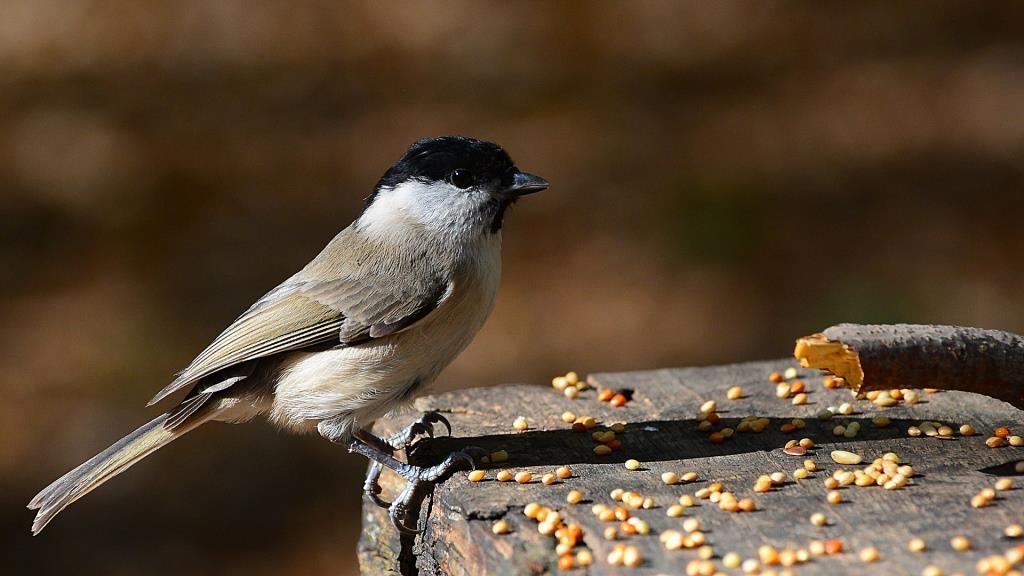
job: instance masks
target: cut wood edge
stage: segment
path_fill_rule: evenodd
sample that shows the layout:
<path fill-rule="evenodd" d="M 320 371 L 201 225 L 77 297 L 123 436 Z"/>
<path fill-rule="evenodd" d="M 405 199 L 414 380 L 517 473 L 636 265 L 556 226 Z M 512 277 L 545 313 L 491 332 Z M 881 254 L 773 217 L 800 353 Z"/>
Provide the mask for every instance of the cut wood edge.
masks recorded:
<path fill-rule="evenodd" d="M 822 333 L 818 333 L 797 339 L 794 354 L 802 367 L 823 369 L 838 377 L 843 378 L 849 387 L 858 392 L 864 380 L 864 374 L 858 354 L 853 348 L 841 342 L 830 340 Z"/>

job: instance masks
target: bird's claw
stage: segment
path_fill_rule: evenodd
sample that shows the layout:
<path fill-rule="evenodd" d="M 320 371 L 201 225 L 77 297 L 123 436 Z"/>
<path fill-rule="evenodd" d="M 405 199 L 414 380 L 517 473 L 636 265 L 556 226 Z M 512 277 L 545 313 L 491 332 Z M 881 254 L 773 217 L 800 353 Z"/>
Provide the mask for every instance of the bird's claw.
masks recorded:
<path fill-rule="evenodd" d="M 432 411 L 425 413 L 416 421 L 411 424 L 403 430 L 389 439 L 388 442 L 395 450 L 405 449 L 412 445 L 418 437 L 424 435 L 431 438 L 435 437 L 434 424 L 442 424 L 445 428 L 447 433 L 450 437 L 452 429 L 450 422 L 438 412 Z"/>

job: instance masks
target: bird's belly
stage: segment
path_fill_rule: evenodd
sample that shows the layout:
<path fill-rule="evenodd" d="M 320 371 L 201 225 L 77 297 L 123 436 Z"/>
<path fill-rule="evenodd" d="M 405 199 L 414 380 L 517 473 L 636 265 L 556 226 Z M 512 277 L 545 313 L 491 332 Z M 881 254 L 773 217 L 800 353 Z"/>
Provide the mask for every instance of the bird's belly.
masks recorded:
<path fill-rule="evenodd" d="M 311 429 L 318 421 L 333 418 L 351 419 L 345 428 L 358 428 L 408 403 L 416 390 L 431 383 L 444 368 L 468 345 L 488 316 L 493 304 L 495 289 L 481 294 L 468 294 L 452 306 L 440 308 L 416 325 L 402 332 L 352 347 L 318 352 L 295 352 L 283 359 L 268 418 L 279 426 L 300 431 Z M 461 326 L 462 330 L 452 330 L 452 326 Z"/>

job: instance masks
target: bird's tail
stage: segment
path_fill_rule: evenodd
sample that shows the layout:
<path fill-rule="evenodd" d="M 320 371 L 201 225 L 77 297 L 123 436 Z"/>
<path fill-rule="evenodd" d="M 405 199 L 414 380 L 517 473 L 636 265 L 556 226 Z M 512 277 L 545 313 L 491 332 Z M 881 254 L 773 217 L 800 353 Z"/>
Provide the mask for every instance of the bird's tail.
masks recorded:
<path fill-rule="evenodd" d="M 123 438 L 108 448 L 55 481 L 38 493 L 28 504 L 28 508 L 38 510 L 32 526 L 32 534 L 37 534 L 64 508 L 158 449 L 204 422 L 206 418 L 198 418 L 173 429 L 164 426 L 169 414 L 163 414 Z"/>

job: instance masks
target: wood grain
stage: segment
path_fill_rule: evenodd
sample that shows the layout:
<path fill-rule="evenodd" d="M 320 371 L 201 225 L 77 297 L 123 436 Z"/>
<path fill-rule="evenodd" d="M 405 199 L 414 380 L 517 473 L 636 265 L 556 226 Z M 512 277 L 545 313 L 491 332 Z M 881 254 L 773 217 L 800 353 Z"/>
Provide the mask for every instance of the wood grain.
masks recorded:
<path fill-rule="evenodd" d="M 973 573 L 977 559 L 1009 549 L 1015 542 L 1001 536 L 1004 526 L 1024 519 L 1024 478 L 1014 478 L 1018 488 L 1004 493 L 986 509 L 972 509 L 969 498 L 1003 475 L 1012 475 L 1013 464 L 1024 457 L 1024 447 L 986 448 L 984 438 L 997 426 L 1008 426 L 1016 433 L 1024 432 L 1024 412 L 990 397 L 958 392 L 928 393 L 918 405 L 880 409 L 869 402 L 853 398 L 848 390 L 825 390 L 818 371 L 802 369 L 799 376 L 807 383 L 810 402 L 802 407 L 778 398 L 767 374 L 796 365 L 791 359 L 722 366 L 594 375 L 599 386 L 633 390 L 633 400 L 620 409 L 597 400 L 592 389 L 573 401 L 548 386 L 513 385 L 453 392 L 419 399 L 418 410 L 440 410 L 451 420 L 455 436 L 422 441 L 413 451 L 413 462 L 433 463 L 450 451 L 466 445 L 509 452 L 511 459 L 489 470 L 485 481 L 471 484 L 461 471 L 439 486 L 423 505 L 422 536 L 399 538 L 383 510 L 366 501 L 359 555 L 364 572 L 407 574 L 525 574 L 557 572 L 556 540 L 538 534 L 537 525 L 522 514 L 525 504 L 535 501 L 559 510 L 584 528 L 583 544 L 593 552 L 594 564 L 579 574 L 680 574 L 696 555 L 692 550 L 664 551 L 656 535 L 666 529 L 680 530 L 685 517 L 699 517 L 718 558 L 733 550 L 745 558 L 756 557 L 759 545 L 806 548 L 810 540 L 842 539 L 846 553 L 814 558 L 795 573 L 862 574 L 868 573 L 919 574 L 926 565 L 937 565 L 946 572 Z M 652 535 L 627 537 L 624 541 L 641 549 L 643 566 L 632 570 L 607 565 L 605 559 L 614 544 L 601 538 L 605 526 L 591 512 L 592 503 L 613 503 L 608 494 L 617 487 L 652 496 L 658 507 L 634 512 L 652 526 Z M 861 453 L 867 462 L 891 450 L 916 469 L 910 485 L 897 491 L 850 486 L 842 489 L 844 503 L 828 506 L 822 480 L 839 467 L 828 458 L 834 448 Z M 759 507 L 755 513 L 729 513 L 704 500 L 680 518 L 667 518 L 665 509 L 683 495 L 717 481 L 740 497 L 752 497 Z M 731 426 L 750 413 L 772 419 L 766 432 L 738 434 L 723 444 L 712 444 L 697 428 L 698 406 L 709 398 L 717 401 L 724 426 Z M 627 422 L 621 450 L 604 457 L 595 456 L 590 434 L 573 433 L 559 417 L 566 410 L 593 416 L 603 423 Z M 980 433 L 976 436 L 945 440 L 907 437 L 907 427 L 932 419 L 956 426 L 969 421 Z M 788 474 L 788 483 L 768 493 L 754 494 L 753 485 L 759 475 L 778 471 Z M 526 485 L 496 482 L 493 474 L 501 468 L 532 471 L 538 479 Z M 811 437 L 818 445 L 804 457 L 787 456 L 780 450 L 788 439 Z M 857 412 L 825 422 L 814 418 L 818 410 L 851 401 Z M 659 477 L 664 471 L 698 472 L 699 482 L 667 487 Z M 576 476 L 549 487 L 539 482 L 539 475 L 570 464 Z M 806 458 L 815 458 L 821 470 L 808 480 L 794 481 L 790 475 Z M 834 425 L 861 421 L 861 434 L 852 440 L 831 435 Z M 865 545 L 879 548 L 883 560 L 868 567 L 855 554 Z M 948 540 L 957 533 L 969 536 L 975 548 L 968 552 L 953 552 Z M 377 431 L 384 434 L 398 430 L 412 415 L 378 422 Z M 807 428 L 794 434 L 782 434 L 778 427 L 794 418 L 806 419 Z M 505 517 L 514 529 L 511 534 L 496 537 L 490 530 L 493 521 Z M 907 542 L 915 536 L 924 539 L 929 549 L 919 555 L 907 551 Z M 386 497 L 400 490 L 401 481 L 387 472 L 383 479 Z M 584 493 L 585 502 L 573 507 L 565 503 L 565 495 L 574 488 Z M 528 418 L 532 428 L 519 434 L 510 425 L 518 415 Z M 807 518 L 818 511 L 830 519 L 828 527 L 813 527 Z M 874 428 L 870 418 L 879 412 L 891 417 L 891 426 Z M 738 385 L 746 391 L 742 400 L 726 400 L 726 389 Z M 622 464 L 629 457 L 643 462 L 641 471 L 627 471 Z"/>

